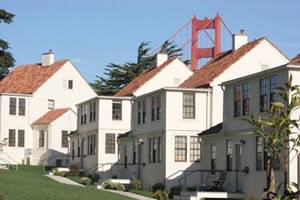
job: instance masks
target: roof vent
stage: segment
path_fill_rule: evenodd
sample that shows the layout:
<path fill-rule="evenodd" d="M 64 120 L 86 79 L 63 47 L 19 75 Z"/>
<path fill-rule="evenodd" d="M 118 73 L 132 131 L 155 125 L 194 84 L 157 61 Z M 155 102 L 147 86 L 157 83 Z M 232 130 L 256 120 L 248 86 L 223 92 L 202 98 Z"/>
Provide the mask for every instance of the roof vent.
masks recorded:
<path fill-rule="evenodd" d="M 54 52 L 50 49 L 47 53 L 43 53 L 42 56 L 42 66 L 48 66 L 53 64 L 55 60 L 54 61 L 54 56 L 55 56 Z"/>
<path fill-rule="evenodd" d="M 233 38 L 232 40 L 233 44 L 232 47 L 233 51 L 237 50 L 238 49 L 245 44 L 249 43 L 248 42 L 248 37 L 245 33 L 245 29 L 244 31 L 243 29 L 239 31 L 241 32 L 237 34 L 233 34 Z"/>
<path fill-rule="evenodd" d="M 168 60 L 168 54 L 162 53 L 158 53 L 156 57 L 156 65 L 157 67 L 161 65 Z"/>

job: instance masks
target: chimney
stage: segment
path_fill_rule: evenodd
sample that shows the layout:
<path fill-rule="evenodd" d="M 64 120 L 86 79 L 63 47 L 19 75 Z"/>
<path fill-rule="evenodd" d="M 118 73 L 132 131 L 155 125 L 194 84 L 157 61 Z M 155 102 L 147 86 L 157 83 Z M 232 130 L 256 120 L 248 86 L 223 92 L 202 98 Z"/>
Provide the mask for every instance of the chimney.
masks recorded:
<path fill-rule="evenodd" d="M 50 49 L 47 53 L 43 53 L 42 56 L 42 66 L 48 66 L 53 64 L 55 60 L 54 59 L 54 52 Z"/>
<path fill-rule="evenodd" d="M 244 30 L 240 30 L 240 33 L 238 34 L 233 34 L 233 38 L 232 40 L 233 44 L 232 47 L 233 51 L 235 51 L 239 48 L 245 44 L 249 43 L 248 42 L 248 36 L 246 35 Z"/>
<path fill-rule="evenodd" d="M 163 53 L 158 53 L 156 57 L 156 66 L 158 67 L 159 66 L 168 60 L 168 55 Z"/>

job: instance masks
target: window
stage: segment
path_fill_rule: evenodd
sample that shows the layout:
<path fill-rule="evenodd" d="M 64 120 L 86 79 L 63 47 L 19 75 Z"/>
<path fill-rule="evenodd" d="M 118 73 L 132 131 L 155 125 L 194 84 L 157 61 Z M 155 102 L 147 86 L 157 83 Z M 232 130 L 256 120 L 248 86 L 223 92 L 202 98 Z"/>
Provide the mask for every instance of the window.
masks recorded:
<path fill-rule="evenodd" d="M 195 94 L 193 93 L 183 93 L 183 118 L 186 119 L 195 119 Z"/>
<path fill-rule="evenodd" d="M 39 133 L 39 147 L 44 147 L 45 145 L 45 131 L 44 130 L 40 130 Z"/>
<path fill-rule="evenodd" d="M 48 99 L 48 109 L 54 109 L 55 105 L 55 101 L 51 99 Z"/>
<path fill-rule="evenodd" d="M 262 137 L 256 137 L 256 170 L 259 171 L 263 170 L 264 156 L 264 142 Z"/>
<path fill-rule="evenodd" d="M 199 137 L 195 136 L 191 136 L 190 139 L 190 160 L 191 162 L 200 161 L 200 146 Z"/>
<path fill-rule="evenodd" d="M 151 119 L 152 121 L 159 120 L 160 118 L 160 96 L 155 96 L 151 97 L 151 108 L 152 106 L 151 113 Z"/>
<path fill-rule="evenodd" d="M 90 122 L 92 122 L 96 121 L 96 102 L 91 102 L 90 105 L 90 117 L 89 115 Z"/>
<path fill-rule="evenodd" d="M 62 133 L 61 142 L 61 146 L 64 148 L 68 147 L 68 131 L 63 130 L 61 133 Z"/>
<path fill-rule="evenodd" d="M 260 82 L 260 111 L 263 112 L 267 110 L 267 102 L 268 104 L 267 99 L 267 79 L 261 79 Z"/>
<path fill-rule="evenodd" d="M 250 90 L 249 85 L 250 84 L 246 83 L 242 85 L 243 89 L 243 93 L 242 98 L 243 98 L 242 103 L 242 108 L 244 117 L 245 115 L 249 115 L 249 108 L 250 104 L 249 106 L 250 98 Z"/>
<path fill-rule="evenodd" d="M 145 98 L 142 102 L 142 108 L 143 106 L 142 113 L 142 123 L 145 123 L 146 121 L 146 100 Z"/>
<path fill-rule="evenodd" d="M 278 76 L 276 75 L 274 75 L 270 77 L 270 103 L 276 102 L 278 99 L 277 100 L 277 95 L 276 90 L 278 86 Z"/>
<path fill-rule="evenodd" d="M 234 117 L 238 117 L 241 116 L 241 86 L 235 86 L 234 89 Z"/>
<path fill-rule="evenodd" d="M 95 155 L 96 153 L 96 134 L 90 134 L 92 135 L 88 135 L 88 155 Z"/>
<path fill-rule="evenodd" d="M 16 103 L 17 99 L 12 97 L 10 98 L 8 99 L 10 99 L 9 104 L 9 114 L 12 115 L 16 115 Z"/>
<path fill-rule="evenodd" d="M 19 98 L 19 115 L 24 116 L 25 114 L 25 99 L 23 98 Z"/>
<path fill-rule="evenodd" d="M 77 143 L 77 156 L 80 157 L 80 150 L 81 152 L 80 146 L 80 142 L 78 138 Z"/>
<path fill-rule="evenodd" d="M 135 141 L 133 141 L 133 164 L 136 164 L 137 157 L 136 159 L 137 155 L 137 142 Z"/>
<path fill-rule="evenodd" d="M 84 105 L 82 107 L 82 124 L 86 124 L 87 122 L 87 114 L 88 104 Z"/>
<path fill-rule="evenodd" d="M 71 152 L 72 160 L 74 160 L 75 156 L 75 144 L 73 140 L 71 147 Z"/>
<path fill-rule="evenodd" d="M 233 141 L 231 140 L 227 140 L 226 143 L 226 162 L 227 170 L 230 171 L 233 169 Z"/>
<path fill-rule="evenodd" d="M 187 137 L 185 136 L 175 136 L 175 161 L 186 161 L 187 149 Z"/>
<path fill-rule="evenodd" d="M 216 166 L 216 153 L 217 149 L 216 145 L 211 145 L 211 174 L 215 174 Z"/>
<path fill-rule="evenodd" d="M 18 147 L 24 147 L 25 139 L 25 131 L 23 130 L 18 130 Z"/>
<path fill-rule="evenodd" d="M 9 129 L 9 146 L 11 147 L 15 147 L 16 143 L 16 130 L 13 129 Z"/>
<path fill-rule="evenodd" d="M 141 118 L 142 108 L 141 101 L 138 101 L 138 124 L 141 124 Z"/>
<path fill-rule="evenodd" d="M 139 101 L 138 102 L 138 124 L 145 123 L 146 121 L 146 99 Z"/>
<path fill-rule="evenodd" d="M 68 80 L 68 89 L 73 89 L 73 80 Z"/>
<path fill-rule="evenodd" d="M 115 120 L 122 120 L 122 101 L 120 100 L 113 100 L 112 103 L 112 119 Z"/>
<path fill-rule="evenodd" d="M 90 105 L 90 117 L 89 115 L 90 122 L 92 122 L 96 121 L 96 102 L 91 102 Z"/>
<path fill-rule="evenodd" d="M 162 151 L 161 136 L 157 136 L 159 137 L 153 137 L 149 138 L 149 162 L 152 163 L 161 162 L 162 158 Z"/>
<path fill-rule="evenodd" d="M 107 133 L 106 136 L 105 152 L 108 154 L 114 154 L 115 152 L 115 134 L 113 134 Z"/>

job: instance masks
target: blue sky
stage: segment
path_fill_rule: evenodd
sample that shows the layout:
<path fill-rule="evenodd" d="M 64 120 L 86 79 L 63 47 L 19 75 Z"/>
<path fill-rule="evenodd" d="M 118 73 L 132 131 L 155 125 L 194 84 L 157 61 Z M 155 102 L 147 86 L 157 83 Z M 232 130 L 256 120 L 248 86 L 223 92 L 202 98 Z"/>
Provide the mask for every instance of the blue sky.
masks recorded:
<path fill-rule="evenodd" d="M 195 14 L 199 18 L 215 16 L 218 11 L 232 32 L 237 32 L 241 29 L 245 29 L 251 40 L 263 36 L 267 37 L 286 53 L 291 58 L 300 52 L 300 28 L 299 24 L 300 14 L 299 10 L 300 6 L 300 0 L 263 0 L 185 0 L 85 0 L 53 0 L 49 1 L 39 0 L 1 0 L 0 7 L 16 14 L 14 23 L 9 25 L 0 24 L 0 37 L 9 41 L 15 58 L 18 64 L 35 63 L 40 61 L 42 53 L 50 49 L 54 50 L 57 59 L 70 58 L 89 81 L 93 81 L 96 75 L 102 75 L 105 65 L 111 62 L 118 63 L 135 60 L 137 46 L 143 41 L 151 41 L 151 47 L 155 48 L 186 22 Z M 227 38 L 226 45 L 230 43 Z"/>

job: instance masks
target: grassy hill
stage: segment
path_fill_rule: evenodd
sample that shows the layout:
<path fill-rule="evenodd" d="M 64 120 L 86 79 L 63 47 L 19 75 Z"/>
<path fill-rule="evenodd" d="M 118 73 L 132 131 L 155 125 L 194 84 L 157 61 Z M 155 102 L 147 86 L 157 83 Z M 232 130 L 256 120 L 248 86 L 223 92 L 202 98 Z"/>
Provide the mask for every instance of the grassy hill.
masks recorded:
<path fill-rule="evenodd" d="M 26 166 L 19 166 L 19 171 L 9 170 L 0 170 L 0 194 L 5 198 L 0 199 L 9 200 L 108 200 L 132 200 L 129 198 L 125 197 L 114 194 L 108 192 L 102 191 L 97 190 L 91 187 L 85 187 L 71 186 L 55 182 L 49 178 L 44 176 L 42 171 L 40 167 Z"/>

